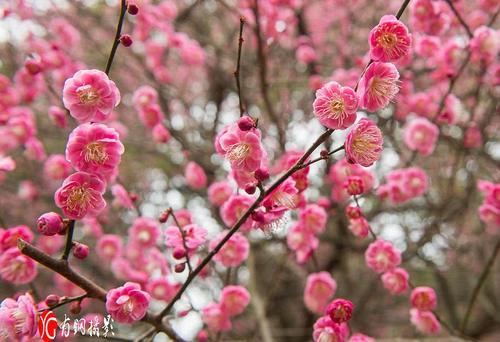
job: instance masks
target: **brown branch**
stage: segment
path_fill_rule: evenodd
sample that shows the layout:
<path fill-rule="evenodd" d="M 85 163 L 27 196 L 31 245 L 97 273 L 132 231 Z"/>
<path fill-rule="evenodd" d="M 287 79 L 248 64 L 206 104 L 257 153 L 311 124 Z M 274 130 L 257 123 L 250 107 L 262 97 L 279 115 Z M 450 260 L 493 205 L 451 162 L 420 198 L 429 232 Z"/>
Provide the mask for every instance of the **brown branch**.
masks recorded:
<path fill-rule="evenodd" d="M 242 117 L 244 113 L 244 109 L 243 104 L 241 91 L 240 76 L 241 63 L 242 47 L 244 41 L 243 36 L 243 30 L 245 22 L 244 16 L 240 17 L 240 23 L 239 34 L 238 45 L 237 64 L 235 72 L 234 70 L 234 75 L 236 82 L 237 90 L 238 94 L 239 102 L 240 117 Z"/>
<path fill-rule="evenodd" d="M 458 11 L 454 5 L 451 0 L 446 0 L 446 1 L 450 8 L 465 30 L 469 38 L 473 38 L 473 34 L 471 30 L 468 25 Z"/>
<path fill-rule="evenodd" d="M 76 221 L 74 220 L 70 220 L 66 235 L 66 241 L 64 251 L 62 256 L 61 257 L 62 260 L 68 260 L 69 254 L 73 246 L 73 241 L 72 241 L 74 229 Z"/>
<path fill-rule="evenodd" d="M 176 225 L 177 226 L 182 238 L 183 247 L 185 251 L 186 255 L 186 263 L 188 267 L 189 274 L 191 274 L 193 270 L 192 267 L 189 257 L 189 251 L 186 242 L 186 234 L 179 223 L 172 208 L 171 207 L 166 210 L 172 215 L 172 217 Z"/>
<path fill-rule="evenodd" d="M 118 47 L 120 43 L 120 37 L 125 15 L 127 10 L 126 0 L 121 0 L 121 5 L 120 14 L 117 26 L 114 40 L 110 53 L 106 66 L 105 72 L 108 76 Z"/>
<path fill-rule="evenodd" d="M 466 333 L 466 329 L 473 307 L 481 289 L 485 282 L 491 270 L 497 256 L 500 250 L 500 238 L 496 243 L 493 252 L 488 260 L 474 289 L 471 297 L 468 304 L 466 312 L 460 326 L 460 332 Z"/>
<path fill-rule="evenodd" d="M 86 297 L 97 299 L 103 302 L 106 302 L 107 291 L 86 277 L 74 271 L 69 265 L 68 261 L 53 258 L 36 247 L 21 239 L 18 239 L 18 249 L 24 254 L 40 264 L 57 273 L 73 283 L 77 286 L 86 291 Z M 163 324 L 162 320 L 158 320 L 151 313 L 147 313 L 145 317 L 141 320 L 154 326 L 159 331 L 164 332 L 168 336 L 175 341 L 183 341 L 168 324 Z"/>
<path fill-rule="evenodd" d="M 278 139 L 281 150 L 284 151 L 286 141 L 285 132 L 281 122 L 279 119 L 277 114 L 274 109 L 269 96 L 269 87 L 267 79 L 267 58 L 264 49 L 264 44 L 260 24 L 260 14 L 258 0 L 255 0 L 253 10 L 255 21 L 255 25 L 254 29 L 257 42 L 257 52 L 259 71 L 259 82 L 260 90 L 268 116 L 277 128 L 278 134 Z"/>

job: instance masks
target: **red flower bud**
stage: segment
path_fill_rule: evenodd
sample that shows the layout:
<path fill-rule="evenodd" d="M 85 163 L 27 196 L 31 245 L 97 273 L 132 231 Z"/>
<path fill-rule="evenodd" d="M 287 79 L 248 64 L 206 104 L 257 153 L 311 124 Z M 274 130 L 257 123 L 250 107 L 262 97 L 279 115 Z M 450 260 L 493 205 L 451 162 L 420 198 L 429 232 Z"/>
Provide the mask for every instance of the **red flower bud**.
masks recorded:
<path fill-rule="evenodd" d="M 179 263 L 181 264 L 176 264 L 174 269 L 176 273 L 182 273 L 184 271 L 185 267 L 186 264 L 184 263 Z"/>
<path fill-rule="evenodd" d="M 87 245 L 77 242 L 75 242 L 73 248 L 73 256 L 79 259 L 85 259 L 89 254 L 89 248 Z"/>
<path fill-rule="evenodd" d="M 120 38 L 120 43 L 126 47 L 128 47 L 132 45 L 133 41 L 130 35 L 126 34 L 123 34 Z"/>
<path fill-rule="evenodd" d="M 130 15 L 137 15 L 139 11 L 139 9 L 137 5 L 133 4 L 130 4 L 127 6 L 127 10 Z"/>
<path fill-rule="evenodd" d="M 45 300 L 45 304 L 50 307 L 57 305 L 60 301 L 60 297 L 59 296 L 54 294 L 51 294 L 47 296 Z"/>

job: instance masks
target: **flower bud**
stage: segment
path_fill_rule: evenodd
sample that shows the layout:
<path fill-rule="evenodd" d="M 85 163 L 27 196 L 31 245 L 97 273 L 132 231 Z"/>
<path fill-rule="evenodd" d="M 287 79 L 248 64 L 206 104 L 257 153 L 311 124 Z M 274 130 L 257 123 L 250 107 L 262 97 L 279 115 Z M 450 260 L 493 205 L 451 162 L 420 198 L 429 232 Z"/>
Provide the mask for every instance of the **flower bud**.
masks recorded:
<path fill-rule="evenodd" d="M 119 41 L 120 39 L 121 44 L 125 46 L 126 47 L 128 47 L 132 45 L 133 41 L 130 35 L 126 34 L 124 34 L 120 37 Z"/>
<path fill-rule="evenodd" d="M 54 294 L 51 294 L 47 296 L 45 300 L 45 304 L 49 307 L 55 306 L 56 305 L 60 302 L 60 298 L 59 296 Z"/>
<path fill-rule="evenodd" d="M 81 311 L 81 305 L 80 301 L 76 301 L 78 302 L 72 302 L 70 305 L 70 312 L 75 315 L 80 313 Z"/>
<path fill-rule="evenodd" d="M 64 229 L 64 224 L 63 220 L 59 214 L 53 212 L 49 212 L 40 216 L 37 221 L 37 227 L 38 231 L 44 235 L 52 236 L 58 233 Z"/>
<path fill-rule="evenodd" d="M 168 220 L 169 216 L 170 213 L 167 211 L 163 211 L 165 212 L 161 213 L 158 219 L 160 223 L 164 223 Z"/>
<path fill-rule="evenodd" d="M 182 273 L 184 271 L 185 267 L 185 263 L 179 263 L 181 264 L 176 264 L 174 269 L 176 273 Z"/>
<path fill-rule="evenodd" d="M 360 208 L 354 205 L 350 205 L 345 208 L 346 216 L 350 219 L 357 219 L 363 216 Z"/>
<path fill-rule="evenodd" d="M 260 168 L 256 170 L 254 174 L 255 177 L 258 181 L 262 182 L 268 179 L 269 179 L 270 175 L 268 170 Z"/>
<path fill-rule="evenodd" d="M 255 127 L 255 121 L 249 116 L 242 116 L 238 121 L 238 126 L 241 131 L 248 131 Z"/>
<path fill-rule="evenodd" d="M 75 242 L 73 248 L 73 253 L 74 257 L 84 260 L 89 254 L 89 248 L 87 245 L 77 242 Z"/>
<path fill-rule="evenodd" d="M 127 6 L 127 10 L 130 15 L 137 15 L 139 11 L 139 9 L 137 5 L 133 4 L 130 4 Z"/>
<path fill-rule="evenodd" d="M 245 191 L 246 193 L 252 195 L 250 194 L 254 194 L 256 190 L 256 186 L 254 185 L 249 185 L 245 187 Z"/>
<path fill-rule="evenodd" d="M 42 65 L 40 60 L 32 58 L 30 58 L 26 60 L 24 65 L 27 70 L 31 75 L 35 75 L 41 72 L 42 70 Z"/>
<path fill-rule="evenodd" d="M 178 260 L 184 258 L 186 256 L 186 252 L 184 248 L 178 247 L 179 248 L 175 248 L 173 252 L 173 257 Z"/>

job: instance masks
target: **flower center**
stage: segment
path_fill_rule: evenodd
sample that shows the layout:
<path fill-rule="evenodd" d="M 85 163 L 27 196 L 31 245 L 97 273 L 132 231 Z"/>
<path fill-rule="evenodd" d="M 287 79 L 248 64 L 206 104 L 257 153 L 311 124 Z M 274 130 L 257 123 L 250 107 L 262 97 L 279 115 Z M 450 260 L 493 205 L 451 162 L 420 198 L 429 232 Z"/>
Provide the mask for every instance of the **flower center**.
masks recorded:
<path fill-rule="evenodd" d="M 91 198 L 91 194 L 86 187 L 80 185 L 73 188 L 68 191 L 70 191 L 66 201 L 66 205 L 68 206 L 70 210 L 76 210 L 76 208 L 80 212 L 90 204 Z"/>
<path fill-rule="evenodd" d="M 398 93 L 398 86 L 391 80 L 393 79 L 386 78 L 374 77 L 371 82 L 370 87 L 370 91 L 373 97 L 387 97 L 391 98 Z"/>
<path fill-rule="evenodd" d="M 241 164 L 246 157 L 247 157 L 251 150 L 249 145 L 245 143 L 241 142 L 243 143 L 237 143 L 230 147 L 226 154 L 228 160 L 229 160 L 238 164 Z"/>
<path fill-rule="evenodd" d="M 397 36 L 393 33 L 387 32 L 383 32 L 377 39 L 377 43 L 381 45 L 383 48 L 388 49 L 393 49 L 397 43 L 399 41 L 398 40 Z"/>
<path fill-rule="evenodd" d="M 81 103 L 91 105 L 96 104 L 99 98 L 99 96 L 94 88 L 90 85 L 86 85 L 79 87 L 75 90 L 79 98 Z"/>
<path fill-rule="evenodd" d="M 330 100 L 329 106 L 331 113 L 331 115 L 330 116 L 335 119 L 337 119 L 342 116 L 342 114 L 344 111 L 345 106 L 344 101 L 340 98 L 336 98 L 331 101 Z"/>
<path fill-rule="evenodd" d="M 108 156 L 102 144 L 98 142 L 93 142 L 85 146 L 85 157 L 84 157 L 86 162 L 91 162 L 91 161 L 99 164 L 103 164 L 108 158 Z"/>

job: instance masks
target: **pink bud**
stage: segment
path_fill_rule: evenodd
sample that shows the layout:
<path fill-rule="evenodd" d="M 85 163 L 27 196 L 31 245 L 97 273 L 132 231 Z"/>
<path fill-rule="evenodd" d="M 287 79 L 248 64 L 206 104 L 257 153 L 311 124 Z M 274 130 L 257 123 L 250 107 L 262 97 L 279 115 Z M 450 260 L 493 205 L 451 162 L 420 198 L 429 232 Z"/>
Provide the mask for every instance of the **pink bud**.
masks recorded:
<path fill-rule="evenodd" d="M 178 313 L 178 317 L 184 317 L 192 310 L 188 309 L 186 310 L 184 310 Z"/>
<path fill-rule="evenodd" d="M 205 342 L 208 341 L 208 334 L 206 330 L 202 330 L 198 333 L 197 340 L 197 341 L 201 342 Z"/>
<path fill-rule="evenodd" d="M 139 11 L 139 9 L 137 5 L 133 4 L 129 4 L 127 8 L 128 13 L 131 15 L 137 15 Z"/>
<path fill-rule="evenodd" d="M 253 220 L 260 223 L 264 222 L 265 216 L 264 218 L 264 214 L 260 211 L 256 211 L 252 213 L 251 216 Z"/>
<path fill-rule="evenodd" d="M 270 177 L 269 172 L 269 171 L 265 169 L 260 168 L 255 171 L 254 175 L 257 180 L 261 182 L 266 180 Z"/>
<path fill-rule="evenodd" d="M 169 214 L 169 212 L 165 211 L 166 212 L 161 213 L 158 219 L 160 223 L 164 223 L 168 220 Z"/>
<path fill-rule="evenodd" d="M 185 267 L 185 263 L 179 263 L 181 264 L 176 264 L 174 269 L 176 273 L 182 273 L 184 271 Z"/>
<path fill-rule="evenodd" d="M 350 205 L 345 208 L 345 210 L 346 214 L 349 219 L 357 219 L 361 217 L 362 217 L 362 213 L 360 209 L 356 206 L 352 205 Z"/>
<path fill-rule="evenodd" d="M 184 258 L 186 256 L 186 252 L 184 248 L 178 247 L 179 248 L 175 248 L 173 252 L 173 257 L 178 260 Z"/>
<path fill-rule="evenodd" d="M 81 311 L 81 306 L 79 301 L 75 302 L 72 302 L 70 305 L 70 312 L 73 314 L 79 314 Z"/>
<path fill-rule="evenodd" d="M 241 131 L 248 131 L 255 127 L 255 121 L 249 116 L 242 116 L 238 121 L 238 126 Z"/>
<path fill-rule="evenodd" d="M 254 185 L 249 185 L 245 187 L 245 192 L 251 195 L 252 194 L 254 194 L 256 190 L 256 186 Z"/>
<path fill-rule="evenodd" d="M 73 249 L 73 253 L 74 257 L 79 258 L 77 259 L 84 259 L 88 256 L 89 252 L 89 247 L 86 245 L 75 241 Z"/>
<path fill-rule="evenodd" d="M 51 211 L 40 216 L 37 221 L 37 228 L 39 232 L 43 234 L 48 236 L 52 236 L 60 232 L 64 228 L 64 224 L 62 219 L 60 215 Z"/>
<path fill-rule="evenodd" d="M 57 305 L 60 301 L 60 297 L 59 296 L 54 294 L 51 294 L 47 296 L 45 300 L 45 304 L 50 307 Z"/>
<path fill-rule="evenodd" d="M 31 58 L 30 58 L 28 59 L 27 59 L 24 65 L 27 70 L 31 75 L 35 75 L 41 72 L 42 70 L 42 66 L 39 60 Z"/>
<path fill-rule="evenodd" d="M 123 34 L 120 38 L 120 43 L 126 47 L 128 47 L 132 45 L 133 41 L 130 35 L 126 34 Z"/>

